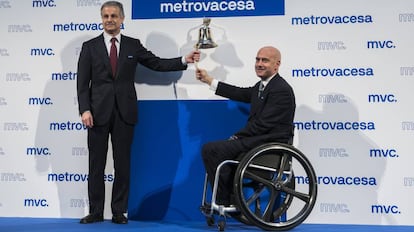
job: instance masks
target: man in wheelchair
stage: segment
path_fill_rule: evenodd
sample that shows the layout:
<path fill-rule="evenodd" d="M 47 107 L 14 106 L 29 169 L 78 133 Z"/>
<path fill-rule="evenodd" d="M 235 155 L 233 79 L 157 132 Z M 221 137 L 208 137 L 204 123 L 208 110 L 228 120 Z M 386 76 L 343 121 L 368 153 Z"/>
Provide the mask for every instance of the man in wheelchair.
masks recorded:
<path fill-rule="evenodd" d="M 204 145 L 202 149 L 202 158 L 210 183 L 214 183 L 214 178 L 216 170 L 219 164 L 226 160 L 233 160 L 241 154 L 246 152 L 259 145 L 268 142 L 275 142 L 288 143 L 293 136 L 293 122 L 295 111 L 295 97 L 292 87 L 279 74 L 279 69 L 281 62 L 281 53 L 277 48 L 269 46 L 259 48 L 255 60 L 255 71 L 260 80 L 253 86 L 245 88 L 230 85 L 213 79 L 205 70 L 199 69 L 196 70 L 196 77 L 201 81 L 210 85 L 210 89 L 214 90 L 216 94 L 228 98 L 232 100 L 250 103 L 250 111 L 247 122 L 244 127 L 232 135 L 227 140 L 210 142 Z M 230 165 L 222 168 L 217 190 L 216 203 L 220 205 L 229 205 L 232 203 L 230 198 L 232 191 L 234 171 Z"/>
<path fill-rule="evenodd" d="M 214 214 L 219 214 L 222 220 L 218 224 L 219 229 L 223 232 L 226 222 L 226 216 L 230 216 L 246 224 L 255 225 L 265 230 L 289 230 L 303 222 L 311 212 L 316 201 L 317 187 L 316 175 L 311 164 L 305 155 L 293 146 L 294 117 L 296 104 L 293 89 L 279 74 L 279 69 L 281 62 L 281 53 L 276 47 L 266 46 L 259 49 L 255 59 L 255 71 L 260 80 L 252 87 L 239 87 L 218 81 L 209 75 L 205 70 L 197 68 L 196 73 L 197 79 L 208 84 L 215 94 L 237 101 L 250 103 L 250 112 L 245 126 L 225 140 L 209 142 L 202 146 L 202 157 L 206 172 L 202 205 L 200 209 L 206 217 L 208 226 L 214 224 Z M 209 183 L 212 190 L 212 196 L 210 204 L 206 200 L 206 190 Z M 306 184 L 296 185 L 295 178 L 296 174 L 307 180 Z"/>

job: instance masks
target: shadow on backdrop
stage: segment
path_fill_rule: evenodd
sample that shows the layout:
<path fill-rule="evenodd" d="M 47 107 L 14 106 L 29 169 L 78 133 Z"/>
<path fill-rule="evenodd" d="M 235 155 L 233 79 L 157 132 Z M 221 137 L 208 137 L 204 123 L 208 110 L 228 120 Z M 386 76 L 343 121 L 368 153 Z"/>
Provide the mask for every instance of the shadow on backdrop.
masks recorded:
<path fill-rule="evenodd" d="M 296 127 L 296 134 L 295 136 L 298 141 L 297 147 L 309 157 L 315 169 L 316 173 L 319 177 L 331 176 L 360 177 L 371 177 L 375 178 L 375 185 L 341 185 L 330 183 L 319 183 L 318 198 L 317 204 L 334 202 L 345 205 L 347 210 L 351 210 L 353 215 L 345 213 L 341 214 L 344 222 L 352 220 L 350 217 L 361 212 L 361 216 L 371 209 L 371 204 L 374 205 L 378 203 L 378 191 L 385 168 L 386 164 L 386 159 L 370 157 L 370 150 L 380 148 L 364 132 L 369 133 L 369 131 L 359 130 L 302 130 L 298 131 Z M 312 109 L 306 105 L 302 105 L 297 108 L 295 121 L 304 122 L 310 122 L 313 120 L 317 122 L 367 122 L 370 118 L 360 119 L 358 110 L 350 97 L 345 96 L 345 102 L 341 103 L 323 103 L 321 111 Z M 376 217 L 373 216 L 370 223 L 379 224 L 382 222 Z M 325 213 L 326 217 L 337 217 L 337 214 L 322 212 Z M 326 149 L 336 151 L 333 153 L 325 153 Z M 336 96 L 340 93 L 328 93 Z M 338 196 L 343 196 L 338 203 Z M 366 165 L 373 164 L 375 168 Z M 393 217 L 391 214 L 386 217 Z M 314 220 L 319 221 L 316 217 Z M 338 219 L 332 218 L 333 221 Z"/>

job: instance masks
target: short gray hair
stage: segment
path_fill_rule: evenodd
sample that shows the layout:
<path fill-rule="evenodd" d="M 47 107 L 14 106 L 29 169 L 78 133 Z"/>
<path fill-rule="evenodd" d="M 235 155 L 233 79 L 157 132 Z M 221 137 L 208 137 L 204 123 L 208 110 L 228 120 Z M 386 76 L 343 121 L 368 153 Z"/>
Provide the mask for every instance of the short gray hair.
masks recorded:
<path fill-rule="evenodd" d="M 124 11 L 122 3 L 121 3 L 117 1 L 108 1 L 104 3 L 103 3 L 101 7 L 101 11 L 102 13 L 103 8 L 108 7 L 115 7 L 119 8 L 120 12 L 120 15 L 123 19 L 125 16 Z"/>

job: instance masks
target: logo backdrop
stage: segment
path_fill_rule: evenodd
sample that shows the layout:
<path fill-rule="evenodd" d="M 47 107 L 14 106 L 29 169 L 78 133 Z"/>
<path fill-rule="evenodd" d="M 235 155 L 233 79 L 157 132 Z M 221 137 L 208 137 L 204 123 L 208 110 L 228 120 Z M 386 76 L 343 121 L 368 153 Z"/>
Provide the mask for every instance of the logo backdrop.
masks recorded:
<path fill-rule="evenodd" d="M 411 165 L 414 161 L 411 147 L 414 136 L 414 113 L 412 109 L 414 70 L 412 41 L 414 17 L 414 2 L 407 0 L 326 1 L 320 0 L 202 0 L 164 1 L 134 0 L 123 2 L 127 14 L 121 33 L 140 39 L 145 46 L 161 57 L 173 57 L 186 54 L 193 49 L 204 17 L 211 17 L 210 30 L 218 47 L 204 50 L 199 65 L 219 80 L 241 86 L 253 85 L 258 80 L 254 71 L 255 56 L 258 49 L 266 45 L 276 46 L 283 52 L 280 73 L 294 88 L 297 104 L 294 144 L 310 158 L 318 176 L 319 192 L 316 205 L 306 223 L 412 225 L 414 178 Z M 103 33 L 99 10 L 104 0 L 35 0 L 31 1 L 1 0 L 0 5 L 0 30 L 2 41 L 0 50 L 0 217 L 38 217 L 79 218 L 88 213 L 87 182 L 88 152 L 86 142 L 86 131 L 78 115 L 76 94 L 77 62 L 82 42 Z M 197 81 L 194 76 L 194 66 L 190 64 L 188 70 L 180 72 L 157 73 L 138 65 L 135 84 L 138 96 L 139 118 L 134 140 L 132 158 L 132 177 L 129 217 L 140 220 L 204 220 L 199 210 L 204 174 L 200 153 L 201 144 L 212 140 L 225 139 L 244 124 L 249 106 L 215 96 L 206 85 Z M 109 202 L 114 175 L 110 147 L 106 174 L 107 196 L 105 217 L 111 217 Z"/>

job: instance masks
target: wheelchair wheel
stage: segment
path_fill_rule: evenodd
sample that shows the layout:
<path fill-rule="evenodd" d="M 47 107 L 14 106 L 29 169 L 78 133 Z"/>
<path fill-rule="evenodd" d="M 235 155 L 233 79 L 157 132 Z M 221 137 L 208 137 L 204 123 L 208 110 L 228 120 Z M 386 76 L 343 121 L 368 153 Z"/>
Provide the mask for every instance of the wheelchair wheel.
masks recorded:
<path fill-rule="evenodd" d="M 249 220 L 250 219 L 245 218 L 247 217 L 239 211 L 237 212 L 229 213 L 230 216 L 240 222 L 247 225 L 252 225 Z"/>
<path fill-rule="evenodd" d="M 238 207 L 243 215 L 247 218 L 250 223 L 259 227 L 264 230 L 289 230 L 299 225 L 309 216 L 316 202 L 317 190 L 317 178 L 314 170 L 311 164 L 304 154 L 294 147 L 286 144 L 276 143 L 267 143 L 249 151 L 242 159 L 237 167 L 234 182 L 234 192 Z"/>

